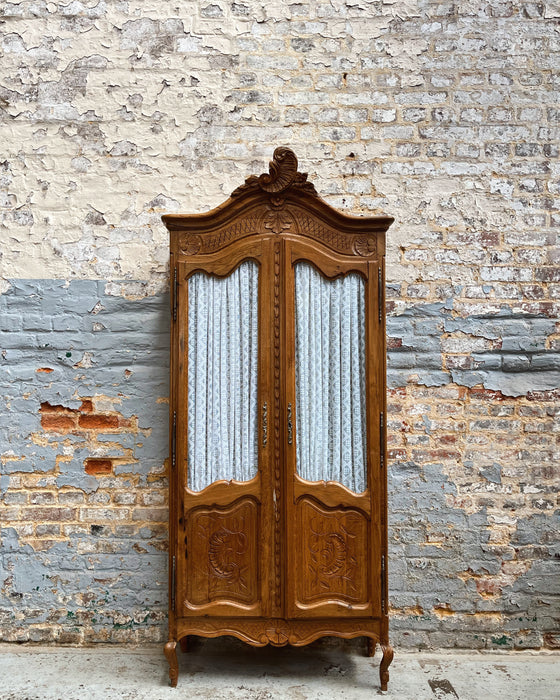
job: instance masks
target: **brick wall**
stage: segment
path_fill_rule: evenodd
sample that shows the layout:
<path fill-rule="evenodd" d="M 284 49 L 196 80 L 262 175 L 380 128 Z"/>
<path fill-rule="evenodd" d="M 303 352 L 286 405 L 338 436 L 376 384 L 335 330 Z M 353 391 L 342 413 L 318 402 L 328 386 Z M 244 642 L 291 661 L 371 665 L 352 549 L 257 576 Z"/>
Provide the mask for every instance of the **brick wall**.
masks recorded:
<path fill-rule="evenodd" d="M 0 631 L 3 641 L 46 641 L 69 642 L 161 640 L 167 612 L 167 478 L 166 474 L 169 347 L 169 307 L 166 295 L 132 299 L 106 293 L 106 283 L 79 279 L 68 283 L 43 280 L 11 280 L 8 289 L 0 297 L 0 326 L 2 330 L 3 376 L 0 404 L 2 522 Z"/>
<path fill-rule="evenodd" d="M 0 415 L 1 637 L 7 641 L 40 640 L 65 642 L 160 640 L 165 635 L 166 583 L 167 235 L 158 217 L 166 211 L 202 211 L 220 203 L 248 174 L 262 172 L 276 145 L 290 145 L 327 202 L 355 213 L 383 211 L 397 217 L 389 233 L 388 270 L 392 637 L 399 645 L 515 648 L 559 646 L 558 410 L 560 387 L 558 224 L 560 111 L 558 107 L 558 3 L 404 0 L 305 2 L 113 2 L 83 0 L 69 3 L 6 2 L 1 8 L 0 127 L 4 147 L 0 165 L 0 308 L 2 408 Z"/>

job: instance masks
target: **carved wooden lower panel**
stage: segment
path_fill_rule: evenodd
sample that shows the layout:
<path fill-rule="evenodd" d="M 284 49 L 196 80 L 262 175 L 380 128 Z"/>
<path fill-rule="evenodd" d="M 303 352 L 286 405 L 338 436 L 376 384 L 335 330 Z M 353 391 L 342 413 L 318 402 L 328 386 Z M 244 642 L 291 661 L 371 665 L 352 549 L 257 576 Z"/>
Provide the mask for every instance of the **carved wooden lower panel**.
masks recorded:
<path fill-rule="evenodd" d="M 284 646 L 288 644 L 295 646 L 304 646 L 324 636 L 333 636 L 348 639 L 364 636 L 369 637 L 379 643 L 384 643 L 381 623 L 378 618 L 346 620 L 342 619 L 312 620 L 288 620 L 280 618 L 259 618 L 255 619 L 239 618 L 190 618 L 186 620 L 178 620 L 178 638 L 188 635 L 195 635 L 204 637 L 233 636 L 254 646 L 263 646 L 270 644 L 277 646 Z"/>
<path fill-rule="evenodd" d="M 350 604 L 367 604 L 369 599 L 368 590 L 368 522 L 365 516 L 357 510 L 342 508 L 326 508 L 311 500 L 303 498 L 299 502 L 297 508 L 297 531 L 301 536 L 300 545 L 297 550 L 298 572 L 296 592 L 296 603 L 315 604 L 323 601 L 331 603 L 337 600 Z"/>
<path fill-rule="evenodd" d="M 245 498 L 228 507 L 203 507 L 192 510 L 188 515 L 187 524 L 188 555 L 187 560 L 187 601 L 195 605 L 203 605 L 222 599 L 248 604 L 258 602 L 258 504 L 251 498 Z"/>

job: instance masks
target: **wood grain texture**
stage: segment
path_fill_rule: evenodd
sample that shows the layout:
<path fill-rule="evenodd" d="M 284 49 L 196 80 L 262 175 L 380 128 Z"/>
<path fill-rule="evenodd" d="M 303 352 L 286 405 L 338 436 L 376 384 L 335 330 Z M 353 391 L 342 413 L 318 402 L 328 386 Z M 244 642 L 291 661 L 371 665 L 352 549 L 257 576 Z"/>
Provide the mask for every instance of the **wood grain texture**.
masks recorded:
<path fill-rule="evenodd" d="M 389 656 L 386 571 L 381 569 L 387 555 L 387 503 L 382 412 L 385 416 L 385 328 L 382 289 L 384 278 L 385 232 L 393 220 L 389 216 L 356 217 L 340 213 L 321 200 L 290 149 L 278 148 L 266 174 L 249 177 L 224 204 L 205 214 L 163 216 L 170 233 L 172 269 L 177 271 L 177 287 L 171 290 L 178 309 L 171 333 L 171 417 L 175 418 L 176 466 L 170 473 L 170 565 L 176 573 L 169 581 L 177 605 L 169 612 L 170 640 L 165 651 L 174 674 L 176 654 L 172 644 L 190 634 L 210 637 L 231 634 L 253 645 L 303 645 L 328 634 L 345 638 L 365 636 L 384 647 L 383 683 L 388 675 Z M 188 278 L 197 271 L 224 278 L 245 260 L 253 260 L 259 265 L 259 297 L 258 476 L 246 482 L 217 481 L 198 493 L 187 489 L 187 338 Z M 295 326 L 295 294 L 294 265 L 299 261 L 310 262 L 328 281 L 355 271 L 365 280 L 366 334 L 367 486 L 359 495 L 335 482 L 308 482 L 297 475 L 296 458 Z"/>
<path fill-rule="evenodd" d="M 359 511 L 346 508 L 327 508 L 309 498 L 299 500 L 295 510 L 295 528 L 301 540 L 295 554 L 295 568 L 291 574 L 297 575 L 293 615 L 347 615 L 362 616 L 370 611 L 368 584 L 369 575 L 368 519 Z"/>
<path fill-rule="evenodd" d="M 168 661 L 169 667 L 169 672 L 170 684 L 173 688 L 177 686 L 178 678 L 178 661 L 176 651 L 176 641 L 170 640 L 165 644 L 164 649 L 164 653 Z"/>
<path fill-rule="evenodd" d="M 359 619 L 353 620 L 335 619 L 323 620 L 294 620 L 282 618 L 239 618 L 231 617 L 222 619 L 210 618 L 193 618 L 179 623 L 179 634 L 183 634 L 186 629 L 193 635 L 211 638 L 226 635 L 233 636 L 254 646 L 264 646 L 270 644 L 277 646 L 284 646 L 288 644 L 295 646 L 304 646 L 324 636 L 331 636 L 348 639 L 364 636 L 380 643 L 380 621 L 376 619 Z"/>
<path fill-rule="evenodd" d="M 259 596 L 258 581 L 259 553 L 258 549 L 259 529 L 258 503 L 251 498 L 244 497 L 225 507 L 213 505 L 191 509 L 185 514 L 187 538 L 189 543 L 187 562 L 187 592 L 185 604 L 193 610 L 205 605 L 207 614 L 211 614 L 212 608 L 211 603 L 223 601 L 250 606 L 257 604 Z"/>
<path fill-rule="evenodd" d="M 380 666 L 380 680 L 381 690 L 386 691 L 388 686 L 389 678 L 389 673 L 388 669 L 393 659 L 394 651 L 392 647 L 388 644 L 382 644 L 383 655 L 382 660 Z"/>

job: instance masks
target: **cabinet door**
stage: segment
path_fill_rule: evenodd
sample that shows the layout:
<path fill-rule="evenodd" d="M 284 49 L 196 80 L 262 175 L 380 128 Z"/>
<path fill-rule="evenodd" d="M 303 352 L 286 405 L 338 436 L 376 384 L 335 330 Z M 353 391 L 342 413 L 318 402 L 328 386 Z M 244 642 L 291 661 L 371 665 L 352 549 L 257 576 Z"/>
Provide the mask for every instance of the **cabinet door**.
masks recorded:
<path fill-rule="evenodd" d="M 200 256 L 192 262 L 178 264 L 178 339 L 176 348 L 177 446 L 178 489 L 177 556 L 177 595 L 180 615 L 265 615 L 270 607 L 270 547 L 268 538 L 271 502 L 267 461 L 266 416 L 263 423 L 263 396 L 267 396 L 269 343 L 266 332 L 270 303 L 266 280 L 269 275 L 263 239 L 253 237 L 216 254 Z"/>
<path fill-rule="evenodd" d="M 288 240 L 286 252 L 287 354 L 286 422 L 287 503 L 286 526 L 289 553 L 286 560 L 287 614 L 291 617 L 371 616 L 380 614 L 380 552 L 381 538 L 375 474 L 379 472 L 379 420 L 382 398 L 383 341 L 378 312 L 377 263 L 331 253 L 317 245 Z"/>

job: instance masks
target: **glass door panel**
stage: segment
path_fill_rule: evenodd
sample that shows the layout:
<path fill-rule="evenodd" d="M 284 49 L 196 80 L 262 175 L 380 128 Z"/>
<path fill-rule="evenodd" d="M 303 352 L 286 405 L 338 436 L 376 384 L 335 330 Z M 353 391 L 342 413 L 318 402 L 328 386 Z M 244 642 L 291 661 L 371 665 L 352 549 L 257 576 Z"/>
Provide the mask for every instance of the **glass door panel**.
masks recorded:
<path fill-rule="evenodd" d="M 224 480 L 249 481 L 258 473 L 258 284 L 259 265 L 253 261 L 245 261 L 226 277 L 220 278 L 197 271 L 188 278 L 188 402 L 187 431 L 188 489 L 199 492 L 215 481 Z"/>
<path fill-rule="evenodd" d="M 326 279 L 309 263 L 299 262 L 294 265 L 295 290 L 296 444 L 297 474 L 307 481 L 335 481 L 357 493 L 365 492 L 367 458 L 366 429 L 365 282 L 360 274 L 353 272 L 332 280 Z"/>

